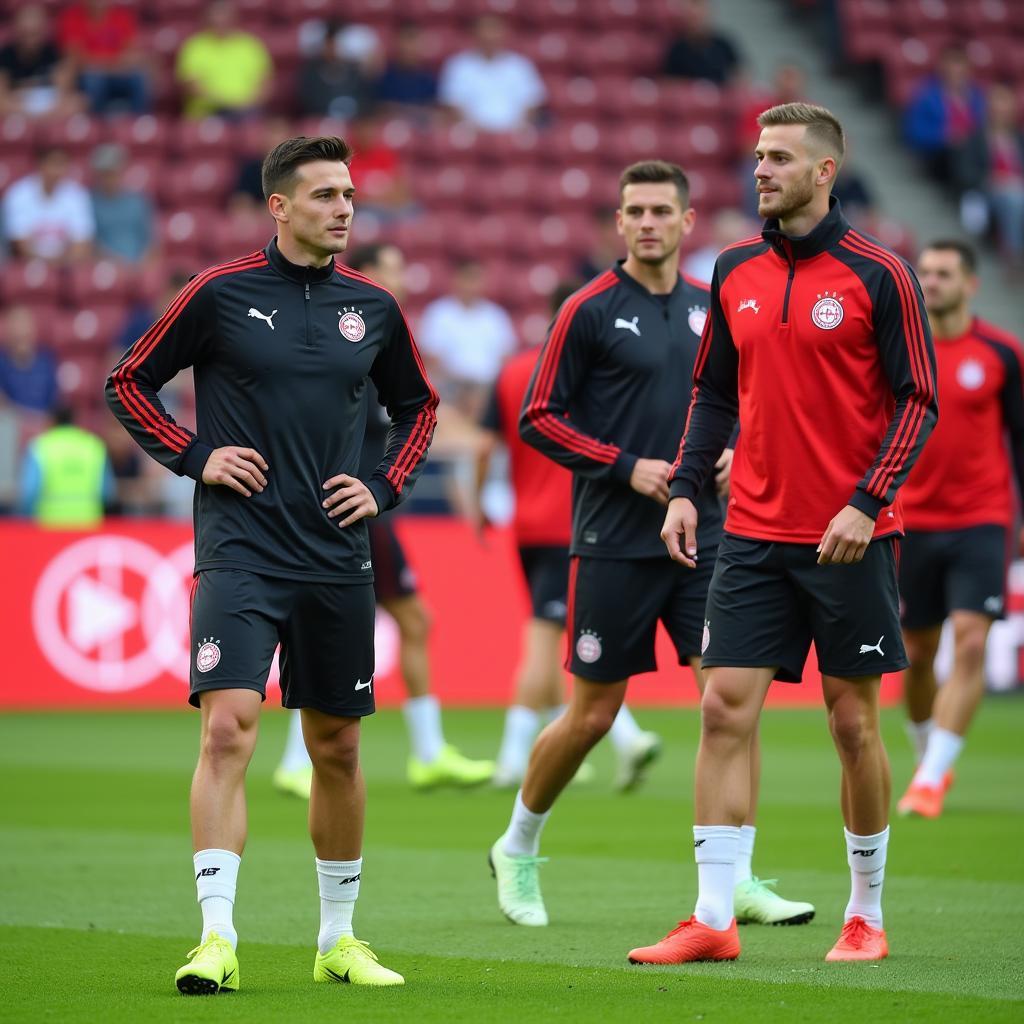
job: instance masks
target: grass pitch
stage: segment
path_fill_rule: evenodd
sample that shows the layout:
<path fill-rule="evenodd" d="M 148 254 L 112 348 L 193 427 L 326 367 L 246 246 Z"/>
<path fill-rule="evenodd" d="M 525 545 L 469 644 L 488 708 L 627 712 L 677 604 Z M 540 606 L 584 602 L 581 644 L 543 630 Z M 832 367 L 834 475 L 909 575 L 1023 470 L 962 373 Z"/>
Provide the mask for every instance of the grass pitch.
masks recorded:
<path fill-rule="evenodd" d="M 808 927 L 743 929 L 740 961 L 678 968 L 632 967 L 624 959 L 629 947 L 659 939 L 692 906 L 696 879 L 691 855 L 692 771 L 697 722 L 695 711 L 643 711 L 640 720 L 664 735 L 668 751 L 642 791 L 624 798 L 609 791 L 613 760 L 605 747 L 593 755 L 600 781 L 566 793 L 545 831 L 542 882 L 553 925 L 546 929 L 515 928 L 500 916 L 486 862 L 487 849 L 506 823 L 512 795 L 493 791 L 412 793 L 405 784 L 405 727 L 397 712 L 380 713 L 365 724 L 364 759 L 370 794 L 363 880 L 355 930 L 408 982 L 404 988 L 376 991 L 311 983 L 318 912 L 316 880 L 303 803 L 274 794 L 269 779 L 284 740 L 285 716 L 268 710 L 249 778 L 250 841 L 242 864 L 235 918 L 240 937 L 240 993 L 203 999 L 180 997 L 172 976 L 199 935 L 185 799 L 197 744 L 198 717 L 194 712 L 8 715 L 0 719 L 0 994 L 0 1021 L 23 1021 L 357 1021 L 811 1021 L 1024 1020 L 1024 754 L 1024 699 L 989 699 L 969 740 L 944 817 L 935 822 L 894 820 L 886 884 L 886 922 L 892 953 L 881 965 L 826 965 L 822 959 L 838 933 L 849 886 L 837 803 L 838 770 L 821 711 L 773 711 L 764 720 L 765 769 L 755 872 L 780 879 L 782 894 L 815 902 L 819 915 Z M 447 712 L 447 736 L 470 754 L 485 756 L 497 749 L 500 712 Z M 912 761 L 897 711 L 884 720 L 893 766 L 895 800 L 908 780 Z"/>

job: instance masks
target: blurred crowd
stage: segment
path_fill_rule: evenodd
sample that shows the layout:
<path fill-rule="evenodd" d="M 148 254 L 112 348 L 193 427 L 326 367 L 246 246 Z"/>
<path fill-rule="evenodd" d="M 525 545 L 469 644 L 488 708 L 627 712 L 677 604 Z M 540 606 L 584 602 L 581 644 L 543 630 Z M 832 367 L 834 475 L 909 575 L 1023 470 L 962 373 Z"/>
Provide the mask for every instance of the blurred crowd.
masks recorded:
<path fill-rule="evenodd" d="M 798 60 L 783 62 L 768 82 L 755 81 L 734 38 L 718 24 L 708 0 L 650 0 L 628 16 L 613 0 L 476 4 L 473 17 L 458 14 L 461 5 L 381 0 L 303 3 L 301 19 L 262 0 L 177 0 L 172 4 L 7 2 L 0 55 L 0 245 L 5 262 L 0 295 L 0 511 L 24 511 L 28 443 L 58 416 L 103 439 L 114 485 L 104 499 L 111 513 L 188 515 L 191 489 L 137 452 L 102 404 L 102 380 L 122 351 L 143 333 L 193 272 L 265 245 L 272 231 L 260 184 L 260 158 L 289 134 L 340 133 L 354 143 L 353 177 L 358 189 L 355 242 L 392 242 L 406 255 L 406 306 L 445 407 L 433 458 L 442 477 L 476 444 L 475 422 L 506 357 L 543 339 L 552 291 L 567 281 L 581 283 L 622 255 L 613 220 L 618 172 L 629 161 L 654 156 L 676 160 L 689 172 L 699 223 L 683 258 L 686 273 L 706 281 L 720 248 L 757 231 L 751 176 L 757 114 L 772 103 L 813 98 Z M 927 140 L 929 169 L 985 196 L 1009 253 L 1021 247 L 1002 211 L 1024 209 L 1018 111 L 996 88 L 977 94 L 949 52 L 908 109 L 908 140 Z M 853 160 L 841 174 L 837 191 L 852 221 L 909 255 L 914 241 L 905 227 L 883 216 Z M 161 394 L 176 417 L 193 426 L 191 382 L 178 378 Z M 418 487 L 416 498 L 430 510 L 452 504 L 452 489 L 443 483 Z M 984 137 L 975 155 L 962 157 L 956 145 Z M 934 109 L 947 111 L 939 130 L 927 123 Z M 954 91 L 963 102 L 930 98 L 936 90 Z M 341 21 L 322 13 L 343 6 L 350 16 Z M 584 8 L 593 27 L 580 27 Z"/>

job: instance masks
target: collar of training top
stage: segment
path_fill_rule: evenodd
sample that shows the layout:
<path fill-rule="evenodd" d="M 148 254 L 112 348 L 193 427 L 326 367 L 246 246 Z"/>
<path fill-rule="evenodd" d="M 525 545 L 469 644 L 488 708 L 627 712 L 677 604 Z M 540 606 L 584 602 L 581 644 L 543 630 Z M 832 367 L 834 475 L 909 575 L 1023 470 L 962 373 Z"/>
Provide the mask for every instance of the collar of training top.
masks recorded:
<path fill-rule="evenodd" d="M 301 284 L 324 282 L 332 278 L 335 272 L 335 263 L 333 259 L 323 267 L 299 266 L 286 259 L 280 251 L 275 237 L 267 246 L 264 251 L 271 267 L 282 276 Z"/>
<path fill-rule="evenodd" d="M 666 294 L 673 295 L 677 292 L 683 283 L 683 279 L 680 274 L 670 293 L 653 293 L 644 285 L 624 270 L 624 259 L 619 259 L 611 268 L 622 283 L 639 292 L 644 296 L 650 299 L 657 299 L 662 297 Z"/>
<path fill-rule="evenodd" d="M 834 247 L 851 227 L 842 213 L 838 199 L 830 197 L 830 208 L 828 213 L 815 227 L 812 231 L 803 236 L 790 236 L 780 231 L 778 219 L 770 219 L 765 222 L 761 235 L 777 253 L 785 259 L 810 259 Z"/>

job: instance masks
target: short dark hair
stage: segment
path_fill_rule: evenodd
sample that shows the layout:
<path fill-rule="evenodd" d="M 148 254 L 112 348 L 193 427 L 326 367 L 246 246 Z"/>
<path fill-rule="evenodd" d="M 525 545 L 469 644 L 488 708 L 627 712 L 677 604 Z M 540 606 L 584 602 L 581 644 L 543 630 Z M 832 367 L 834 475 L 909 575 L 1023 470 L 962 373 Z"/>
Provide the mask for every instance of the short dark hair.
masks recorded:
<path fill-rule="evenodd" d="M 298 136 L 281 141 L 264 159 L 261 170 L 262 188 L 266 199 L 276 192 L 290 195 L 296 184 L 298 168 L 303 164 L 322 160 L 340 162 L 348 165 L 352 157 L 353 150 L 346 141 L 336 136 L 326 136 L 314 137 Z"/>
<path fill-rule="evenodd" d="M 379 242 L 381 243 L 367 243 L 350 250 L 345 262 L 351 269 L 362 272 L 366 267 L 378 265 L 381 252 L 385 249 L 391 247 L 391 243 Z"/>
<path fill-rule="evenodd" d="M 822 145 L 836 158 L 837 166 L 841 164 L 845 153 L 845 133 L 837 117 L 825 107 L 802 102 L 793 102 L 774 106 L 762 112 L 757 119 L 758 123 L 762 128 L 786 125 L 805 125 L 807 130 L 806 134 Z"/>
<path fill-rule="evenodd" d="M 976 251 L 970 243 L 959 239 L 945 238 L 932 241 L 922 247 L 922 253 L 929 251 L 952 251 L 958 253 L 963 269 L 970 274 L 976 274 L 978 265 L 978 259 Z"/>
<path fill-rule="evenodd" d="M 626 185 L 645 183 L 670 183 L 675 186 L 684 210 L 689 207 L 689 181 L 684 171 L 678 165 L 662 160 L 650 160 L 635 163 L 625 168 L 620 177 L 619 184 L 620 202 Z"/>

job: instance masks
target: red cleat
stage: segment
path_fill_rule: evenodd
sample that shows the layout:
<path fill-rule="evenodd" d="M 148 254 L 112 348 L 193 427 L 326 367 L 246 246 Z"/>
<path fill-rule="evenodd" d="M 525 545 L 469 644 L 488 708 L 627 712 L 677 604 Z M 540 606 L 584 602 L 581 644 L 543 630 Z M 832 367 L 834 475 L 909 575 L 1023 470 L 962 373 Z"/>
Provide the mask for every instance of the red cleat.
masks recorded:
<path fill-rule="evenodd" d="M 889 950 L 885 931 L 873 928 L 861 916 L 855 916 L 845 923 L 838 940 L 825 959 L 829 962 L 875 961 L 887 958 Z"/>
<path fill-rule="evenodd" d="M 955 779 L 954 773 L 951 769 L 944 774 L 942 782 L 942 788 L 944 793 L 948 792 L 953 786 Z"/>
<path fill-rule="evenodd" d="M 714 929 L 692 917 L 687 921 L 681 922 L 663 939 L 656 944 L 631 950 L 628 956 L 630 962 L 636 964 L 655 964 L 666 965 L 700 961 L 719 961 L 734 960 L 740 955 L 740 945 L 735 918 L 726 930 Z"/>
<path fill-rule="evenodd" d="M 925 818 L 937 818 L 942 812 L 946 788 L 942 785 L 935 787 L 912 783 L 897 805 L 898 812 L 903 816 L 915 815 Z"/>

